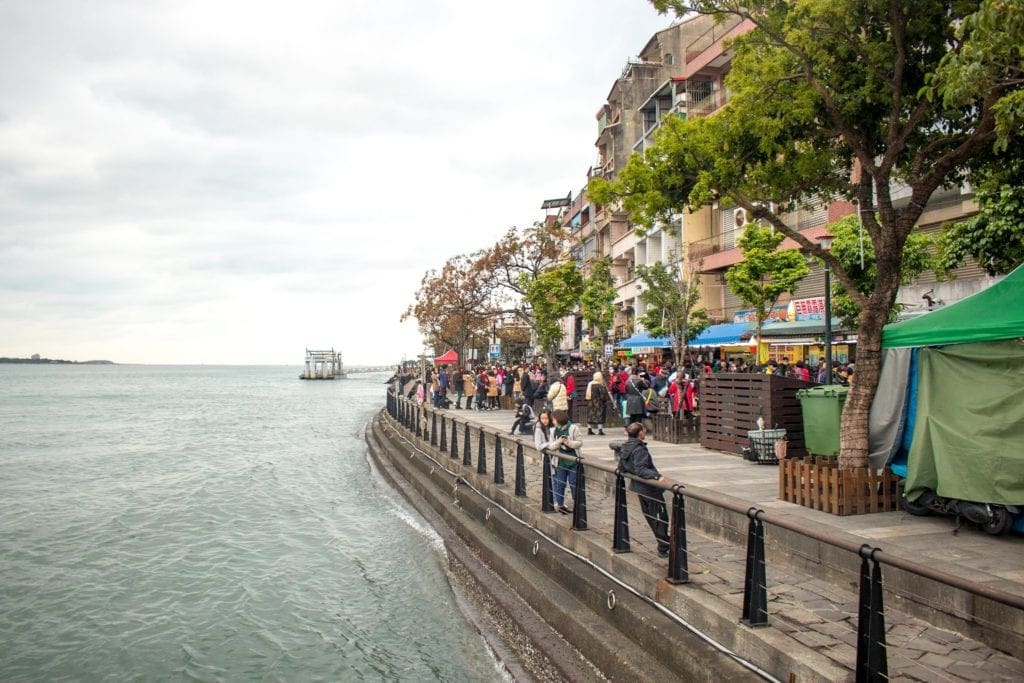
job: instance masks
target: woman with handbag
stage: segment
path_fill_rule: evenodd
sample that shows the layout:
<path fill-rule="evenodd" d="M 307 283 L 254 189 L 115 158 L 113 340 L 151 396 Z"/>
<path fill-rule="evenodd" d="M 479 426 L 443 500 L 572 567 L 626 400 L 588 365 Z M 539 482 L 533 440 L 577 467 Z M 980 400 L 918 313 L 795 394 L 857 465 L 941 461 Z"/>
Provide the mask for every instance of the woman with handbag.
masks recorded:
<path fill-rule="evenodd" d="M 626 382 L 625 390 L 625 404 L 626 424 L 637 422 L 642 423 L 646 410 L 645 401 L 643 392 L 650 388 L 647 383 L 635 370 Z"/>

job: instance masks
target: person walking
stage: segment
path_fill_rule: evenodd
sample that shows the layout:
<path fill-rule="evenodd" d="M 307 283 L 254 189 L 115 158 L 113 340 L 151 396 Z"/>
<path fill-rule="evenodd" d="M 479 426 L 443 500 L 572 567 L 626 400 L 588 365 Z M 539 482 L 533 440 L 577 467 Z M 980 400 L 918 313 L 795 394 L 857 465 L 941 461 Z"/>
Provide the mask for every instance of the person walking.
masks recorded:
<path fill-rule="evenodd" d="M 646 430 L 641 422 L 632 422 L 626 427 L 627 441 L 616 449 L 622 471 L 634 475 L 630 482 L 630 489 L 637 493 L 642 511 L 657 541 L 657 552 L 660 557 L 668 557 L 670 545 L 668 531 L 668 514 L 663 489 L 650 485 L 642 480 L 664 482 L 665 478 L 656 468 L 645 440 Z"/>
<path fill-rule="evenodd" d="M 585 398 L 587 402 L 588 422 L 587 434 L 595 435 L 595 428 L 598 435 L 604 435 L 603 426 L 606 420 L 612 401 L 611 396 L 605 384 L 603 374 L 599 370 L 592 375 L 592 380 L 587 386 L 585 393 Z"/>
<path fill-rule="evenodd" d="M 568 397 L 566 386 L 558 379 L 552 381 L 547 394 L 547 399 L 550 403 L 553 411 L 564 411 L 568 412 L 569 408 Z"/>
<path fill-rule="evenodd" d="M 556 448 L 558 454 L 553 485 L 553 494 L 555 510 L 563 514 L 568 514 L 572 511 L 564 505 L 564 496 L 567 482 L 571 490 L 574 504 L 578 503 L 576 483 L 577 457 L 581 455 L 582 442 L 579 426 L 571 422 L 568 410 L 555 410 L 552 414 L 555 423 L 551 445 Z"/>
<path fill-rule="evenodd" d="M 628 420 L 627 424 L 642 422 L 646 413 L 645 398 L 643 392 L 650 388 L 647 382 L 638 374 L 635 367 L 633 373 L 626 382 L 625 391 L 625 403 Z"/>

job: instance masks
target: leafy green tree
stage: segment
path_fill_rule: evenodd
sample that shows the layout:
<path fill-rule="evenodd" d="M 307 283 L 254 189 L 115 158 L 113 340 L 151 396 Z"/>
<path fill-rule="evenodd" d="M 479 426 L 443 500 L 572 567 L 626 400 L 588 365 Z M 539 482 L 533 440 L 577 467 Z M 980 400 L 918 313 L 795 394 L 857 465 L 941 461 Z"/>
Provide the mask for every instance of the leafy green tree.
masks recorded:
<path fill-rule="evenodd" d="M 563 339 L 562 319 L 574 311 L 578 305 L 584 286 L 582 275 L 574 262 L 569 261 L 544 272 L 532 278 L 522 274 L 520 285 L 524 293 L 524 298 L 532 310 L 534 326 L 539 344 L 546 352 L 549 371 L 554 370 L 554 359 L 559 343 Z"/>
<path fill-rule="evenodd" d="M 1024 9 L 1018 0 L 789 0 L 650 0 L 658 10 L 707 14 L 747 20 L 754 29 L 733 41 L 734 58 L 726 84 L 731 95 L 728 106 L 709 117 L 685 120 L 667 118 L 651 149 L 634 156 L 611 184 L 592 180 L 590 196 L 600 204 L 617 197 L 642 226 L 685 209 L 694 209 L 727 198 L 827 262 L 836 278 L 861 309 L 858 324 L 858 375 L 844 408 L 840 461 L 845 468 L 867 465 L 869 411 L 880 373 L 882 332 L 902 280 L 902 252 L 933 191 L 946 184 L 960 182 L 972 159 L 1019 136 L 1024 118 L 1024 84 L 1019 48 L 1024 42 Z M 864 229 L 876 252 L 876 279 L 869 293 L 861 292 L 841 262 L 782 221 L 780 214 L 815 197 L 856 199 L 863 212 Z M 909 202 L 901 208 L 892 195 L 897 179 L 910 188 Z"/>
<path fill-rule="evenodd" d="M 975 187 L 975 198 L 979 205 L 979 212 L 966 220 L 945 226 L 938 240 L 938 266 L 947 274 L 962 265 L 967 257 L 971 257 L 981 265 L 989 275 L 1007 273 L 1024 262 L 1024 160 L 1019 155 L 1004 159 L 1003 165 L 991 165 L 976 172 L 972 177 Z M 1020 151 L 1024 154 L 1024 145 L 1020 145 Z"/>
<path fill-rule="evenodd" d="M 635 272 L 645 285 L 640 297 L 647 307 L 639 319 L 648 332 L 656 336 L 672 336 L 674 356 L 680 364 L 689 341 L 705 330 L 711 324 L 707 309 L 697 306 L 700 300 L 699 279 L 699 268 L 658 262 L 651 266 L 638 266 Z"/>
<path fill-rule="evenodd" d="M 743 252 L 744 260 L 727 269 L 725 276 L 728 287 L 746 303 L 755 309 L 755 335 L 760 341 L 762 328 L 782 293 L 793 293 L 801 280 L 809 274 L 810 269 L 803 255 L 796 249 L 777 250 L 785 236 L 755 223 L 747 226 L 737 243 Z"/>
<path fill-rule="evenodd" d="M 614 305 L 616 290 L 611 269 L 611 260 L 608 256 L 594 261 L 591 266 L 590 274 L 585 280 L 580 300 L 580 306 L 584 319 L 591 328 L 595 328 L 602 343 L 604 342 L 614 322 Z"/>
<path fill-rule="evenodd" d="M 872 243 L 866 239 L 862 240 L 857 215 L 849 215 L 828 226 L 829 231 L 834 237 L 831 252 L 834 258 L 841 263 L 862 294 L 867 295 L 871 292 L 876 276 L 877 267 Z M 912 233 L 908 238 L 903 251 L 901 272 L 904 284 L 908 284 L 922 273 L 935 267 L 935 261 L 932 252 L 934 241 L 930 234 Z M 834 283 L 832 287 L 832 312 L 848 329 L 857 329 L 860 312 L 859 305 L 842 286 Z M 889 321 L 895 320 L 899 310 L 895 305 L 891 311 Z"/>

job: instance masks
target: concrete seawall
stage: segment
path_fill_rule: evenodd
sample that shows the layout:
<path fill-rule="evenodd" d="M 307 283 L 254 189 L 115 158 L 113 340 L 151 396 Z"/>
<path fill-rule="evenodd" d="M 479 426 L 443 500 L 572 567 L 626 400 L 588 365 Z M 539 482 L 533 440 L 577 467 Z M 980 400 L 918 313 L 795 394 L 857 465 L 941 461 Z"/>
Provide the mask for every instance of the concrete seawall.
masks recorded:
<path fill-rule="evenodd" d="M 418 491 L 436 516 L 510 587 L 611 678 L 661 679 L 665 676 L 691 680 L 717 665 L 699 657 L 697 662 L 680 659 L 679 651 L 714 652 L 713 648 L 686 628 L 685 622 L 722 648 L 781 680 L 852 680 L 856 650 L 856 556 L 775 528 L 768 543 L 769 627 L 752 628 L 738 624 L 743 594 L 743 546 L 747 518 L 689 497 L 687 504 L 691 582 L 681 587 L 666 581 L 665 562 L 654 557 L 638 508 L 632 511 L 634 552 L 618 554 L 611 551 L 609 505 L 614 478 L 595 468 L 588 468 L 587 487 L 591 524 L 587 531 L 573 531 L 567 517 L 541 513 L 537 500 L 539 463 L 527 455 L 527 471 L 532 475 L 529 498 L 515 497 L 512 484 L 495 485 L 490 474 L 479 474 L 446 450 L 431 446 L 427 437 L 417 438 L 384 414 L 367 434 L 376 458 L 408 480 L 407 489 Z M 1024 672 L 1021 661 L 901 612 L 899 599 L 886 607 L 890 676 L 924 680 L 1018 680 Z M 489 451 L 495 437 L 493 427 L 507 422 L 506 416 L 459 414 L 460 439 L 464 421 L 475 429 L 492 420 L 484 445 Z M 639 654 L 642 664 L 615 664 L 616 659 L 601 651 L 624 647 Z M 543 608 L 533 604 L 569 599 L 577 601 L 569 613 L 553 604 Z M 890 569 L 885 577 L 898 586 L 914 581 Z M 587 459 L 609 457 L 610 451 L 588 447 Z M 611 629 L 607 645 L 594 645 L 603 629 Z M 540 577 L 517 579 L 527 567 L 540 573 Z M 749 667 L 735 673 L 729 678 L 755 676 Z M 655 664 L 663 670 L 659 675 L 643 669 Z M 573 614 L 587 614 L 582 626 Z M 540 585 L 553 586 L 550 591 L 538 591 Z M 614 593 L 614 610 L 606 604 Z M 657 629 L 655 616 L 666 622 Z M 458 413 L 446 410 L 448 421 Z M 474 436 L 474 454 L 480 437 Z M 922 594 L 919 581 L 914 593 Z"/>

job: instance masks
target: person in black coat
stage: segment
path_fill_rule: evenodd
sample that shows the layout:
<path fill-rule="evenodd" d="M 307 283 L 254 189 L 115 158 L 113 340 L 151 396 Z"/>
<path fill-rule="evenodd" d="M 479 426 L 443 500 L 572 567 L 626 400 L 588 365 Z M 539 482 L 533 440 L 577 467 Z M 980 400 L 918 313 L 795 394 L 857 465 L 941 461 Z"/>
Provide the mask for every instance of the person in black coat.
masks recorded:
<path fill-rule="evenodd" d="M 646 410 L 643 392 L 651 387 L 644 378 L 633 369 L 634 371 L 627 380 L 625 384 L 625 395 L 626 409 L 629 423 L 639 423 L 643 420 Z"/>
<path fill-rule="evenodd" d="M 665 477 L 658 471 L 654 464 L 645 440 L 646 430 L 641 422 L 632 422 L 626 427 L 627 441 L 615 449 L 623 472 L 635 475 L 636 479 L 630 480 L 630 489 L 637 493 L 642 511 L 657 540 L 659 557 L 668 557 L 670 545 L 668 530 L 668 514 L 663 489 L 646 484 L 642 480 L 665 481 Z"/>

